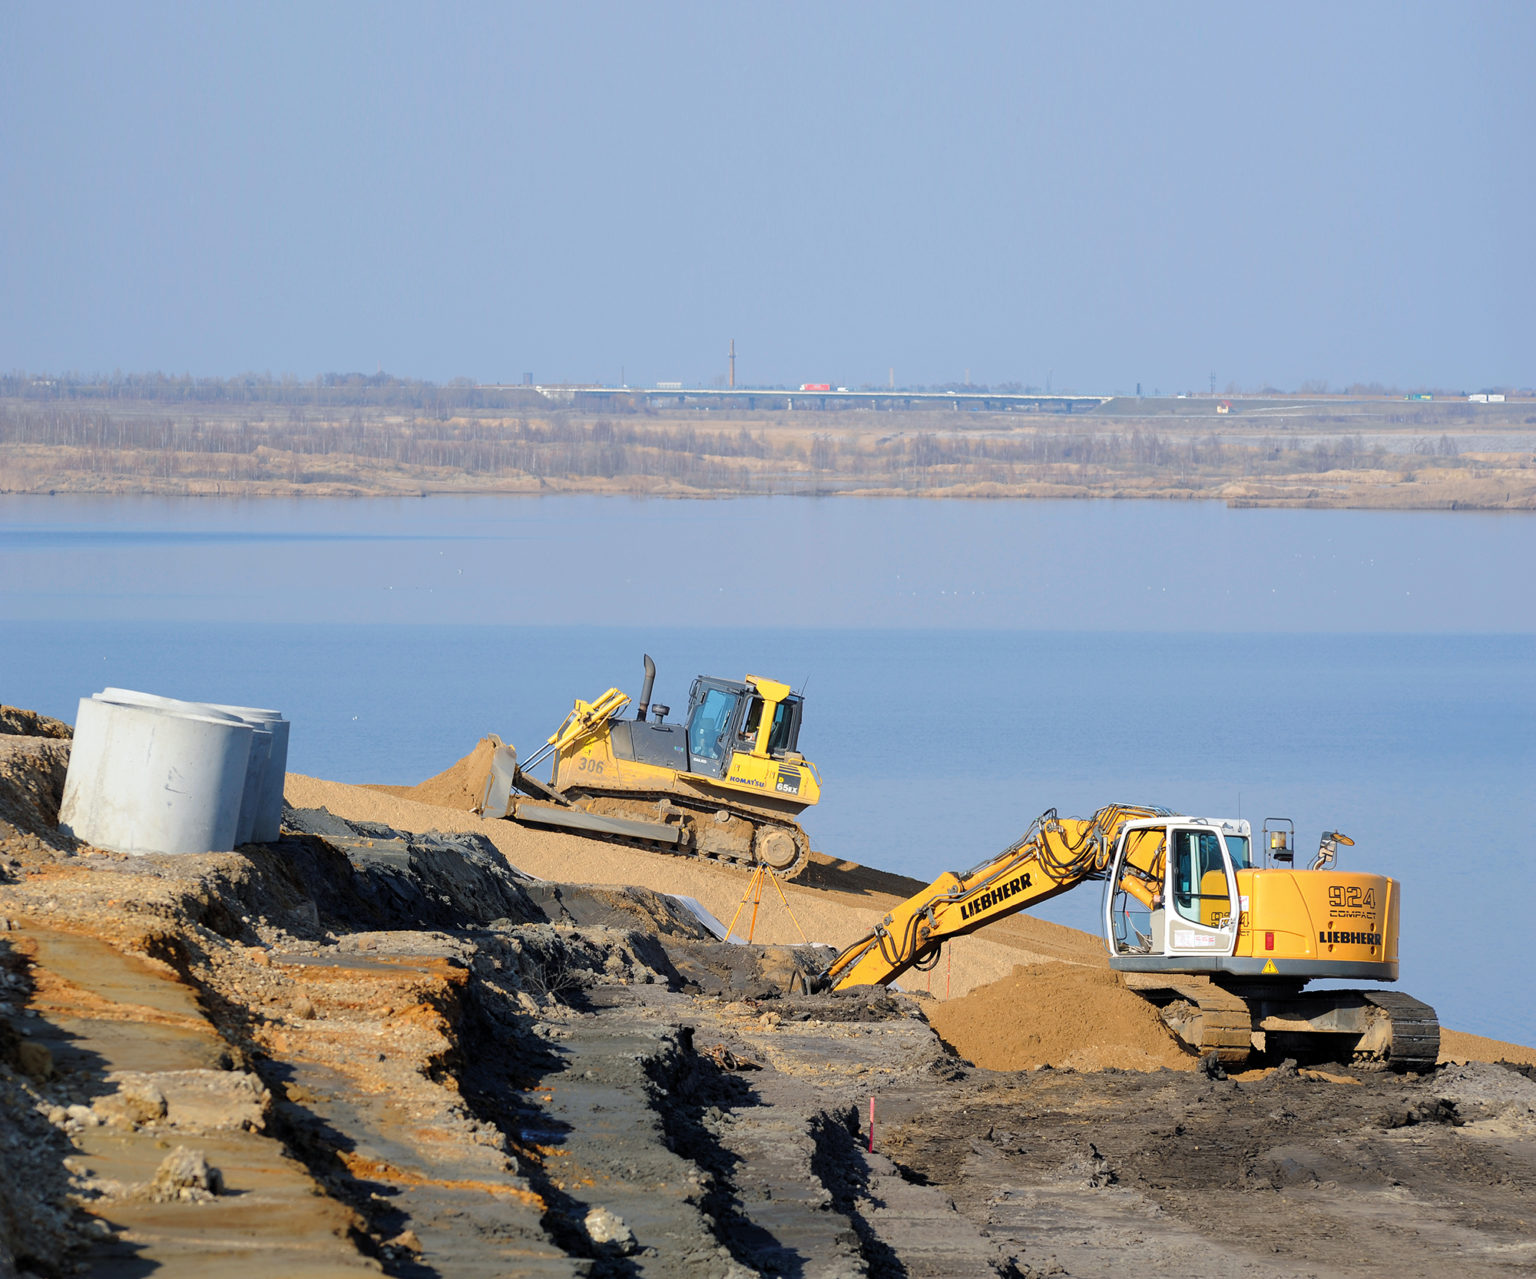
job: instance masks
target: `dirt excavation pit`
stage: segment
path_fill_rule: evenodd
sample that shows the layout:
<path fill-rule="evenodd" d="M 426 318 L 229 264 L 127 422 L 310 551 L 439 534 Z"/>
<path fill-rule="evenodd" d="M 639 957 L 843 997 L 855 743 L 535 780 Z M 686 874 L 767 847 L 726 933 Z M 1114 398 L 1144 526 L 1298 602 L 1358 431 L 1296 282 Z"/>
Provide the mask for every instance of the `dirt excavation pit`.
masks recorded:
<path fill-rule="evenodd" d="M 1151 1005 L 1124 987 L 1110 970 L 1063 963 L 1018 965 L 1010 975 L 953 1000 L 930 1006 L 927 1017 L 940 1037 L 966 1059 L 985 1069 L 1004 1071 L 1034 1069 L 1045 1066 L 1091 1071 L 1110 1069 L 1149 1070 L 1195 1068 L 1195 1058 L 1182 1050 Z"/>

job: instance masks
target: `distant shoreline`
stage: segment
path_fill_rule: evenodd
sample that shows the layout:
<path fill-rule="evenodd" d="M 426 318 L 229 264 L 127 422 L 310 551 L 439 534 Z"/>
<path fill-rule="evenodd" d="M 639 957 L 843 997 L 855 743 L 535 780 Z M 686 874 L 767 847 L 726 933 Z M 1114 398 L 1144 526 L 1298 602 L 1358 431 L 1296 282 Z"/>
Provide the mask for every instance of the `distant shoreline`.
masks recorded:
<path fill-rule="evenodd" d="M 589 496 L 616 498 L 646 498 L 677 501 L 720 501 L 746 498 L 815 499 L 917 499 L 939 501 L 1091 501 L 1114 500 L 1220 502 L 1232 509 L 1289 509 L 1478 512 L 1536 512 L 1536 500 L 1488 500 L 1439 494 L 1435 486 L 1392 488 L 1334 493 L 1246 493 L 1235 496 L 1206 491 L 1094 492 L 1002 488 L 974 491 L 960 489 L 816 492 L 804 491 L 674 491 L 643 488 L 547 485 L 534 489 L 515 487 L 366 488 L 352 485 L 313 484 L 289 486 L 233 485 L 186 485 L 178 487 L 147 487 L 122 484 L 36 489 L 0 488 L 0 497 L 150 497 L 212 501 L 265 499 L 350 500 L 367 501 L 385 498 L 484 497 L 526 498 Z"/>
<path fill-rule="evenodd" d="M 1528 405 L 1353 403 L 1347 415 L 1313 403 L 1284 411 L 1146 415 L 1125 413 L 758 412 L 597 415 L 563 410 L 534 415 L 481 411 L 459 416 L 374 408 L 274 411 L 272 406 L 86 405 L 0 399 L 0 494 L 242 498 L 599 495 L 696 499 L 753 496 L 890 497 L 1011 500 L 1058 499 L 1215 500 L 1237 508 L 1536 511 L 1536 418 Z"/>

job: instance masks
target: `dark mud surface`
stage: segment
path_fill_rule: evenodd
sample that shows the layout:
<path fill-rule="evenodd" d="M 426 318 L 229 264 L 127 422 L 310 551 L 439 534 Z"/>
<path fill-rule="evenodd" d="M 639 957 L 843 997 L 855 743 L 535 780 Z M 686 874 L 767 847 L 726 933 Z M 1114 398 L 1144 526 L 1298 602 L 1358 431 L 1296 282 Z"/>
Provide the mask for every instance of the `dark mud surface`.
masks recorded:
<path fill-rule="evenodd" d="M 1257 1078 L 1218 1081 L 1176 1072 L 1076 1074 L 1045 1070 L 1015 1076 L 979 1075 L 951 1087 L 942 1098 L 888 1100 L 884 1148 L 910 1178 L 950 1194 L 965 1217 L 1037 1271 L 1082 1275 L 1116 1273 L 1124 1266 L 1185 1275 L 1271 1274 L 1356 1275 L 1529 1274 L 1536 1260 L 1536 1084 L 1503 1066 L 1447 1066 L 1426 1077 L 1275 1070 Z"/>

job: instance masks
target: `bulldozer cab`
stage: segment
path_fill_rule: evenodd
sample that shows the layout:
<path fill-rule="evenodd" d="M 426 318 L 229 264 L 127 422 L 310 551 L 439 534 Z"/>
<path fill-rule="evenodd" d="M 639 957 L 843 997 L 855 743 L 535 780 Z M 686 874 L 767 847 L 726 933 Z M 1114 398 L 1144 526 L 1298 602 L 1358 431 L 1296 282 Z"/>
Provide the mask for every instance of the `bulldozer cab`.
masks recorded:
<path fill-rule="evenodd" d="M 733 754 L 762 754 L 782 760 L 797 749 L 802 700 L 794 695 L 773 696 L 783 685 L 762 690 L 755 684 L 701 676 L 694 681 L 690 694 L 687 728 L 690 771 L 717 777 L 724 776 Z M 764 715 L 770 715 L 764 737 Z"/>
<path fill-rule="evenodd" d="M 765 744 L 767 754 L 775 758 L 782 758 L 796 750 L 800 723 L 801 701 L 797 696 L 773 704 L 768 736 Z M 755 694 L 748 699 L 745 721 L 740 735 L 743 741 L 752 743 L 754 750 L 760 735 L 765 709 L 770 704 L 761 696 Z"/>
<path fill-rule="evenodd" d="M 1249 823 L 1173 817 L 1128 824 L 1120 831 L 1105 898 L 1106 932 L 1112 956 L 1223 956 L 1233 954 L 1241 912 L 1235 871 L 1251 867 Z"/>

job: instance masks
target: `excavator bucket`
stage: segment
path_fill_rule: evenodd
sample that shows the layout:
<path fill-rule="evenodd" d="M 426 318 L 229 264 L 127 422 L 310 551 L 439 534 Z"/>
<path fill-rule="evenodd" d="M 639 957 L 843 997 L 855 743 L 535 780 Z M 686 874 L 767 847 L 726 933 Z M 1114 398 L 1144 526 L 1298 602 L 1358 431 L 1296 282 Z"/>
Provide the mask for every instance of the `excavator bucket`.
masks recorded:
<path fill-rule="evenodd" d="M 479 815 L 497 818 L 505 817 L 510 813 L 512 794 L 518 775 L 517 755 L 514 747 L 504 744 L 497 747 L 492 755 L 490 768 L 479 804 L 475 810 Z"/>

